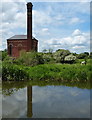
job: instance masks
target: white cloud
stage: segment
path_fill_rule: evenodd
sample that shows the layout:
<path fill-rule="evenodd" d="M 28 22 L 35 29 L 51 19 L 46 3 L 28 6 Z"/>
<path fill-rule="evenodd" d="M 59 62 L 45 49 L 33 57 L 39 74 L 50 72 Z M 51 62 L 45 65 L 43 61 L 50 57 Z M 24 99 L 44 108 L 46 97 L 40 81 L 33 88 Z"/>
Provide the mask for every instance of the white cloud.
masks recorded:
<path fill-rule="evenodd" d="M 89 33 L 84 33 L 77 29 L 75 30 L 74 31 L 70 36 L 61 38 L 52 38 L 45 41 L 40 44 L 44 44 L 44 48 L 48 48 L 46 49 L 50 48 L 55 49 L 53 50 L 60 49 L 68 49 L 73 52 L 75 52 L 75 51 L 80 53 L 81 52 L 90 51 L 90 37 Z"/>
<path fill-rule="evenodd" d="M 27 2 L 27 0 L 8 0 L 8 2 L 13 2 L 11 3 L 16 2 Z M 7 0 L 3 0 L 2 2 L 7 2 Z"/>
<path fill-rule="evenodd" d="M 8 2 L 4 2 L 6 3 L 2 3 L 2 10 L 1 14 L 2 18 L 2 24 L 1 22 L 2 27 L 0 27 L 0 29 L 2 36 L 1 40 L 2 42 L 2 46 L 0 46 L 0 50 L 3 49 L 7 48 L 7 39 L 12 36 L 16 34 L 20 34 L 24 32 L 20 31 L 22 32 L 19 32 L 19 29 L 24 29 L 26 32 L 26 14 L 25 7 L 24 3 Z M 23 4 L 24 6 L 22 9 Z"/>
<path fill-rule="evenodd" d="M 42 31 L 44 32 L 48 32 L 48 28 L 43 28 Z"/>
<path fill-rule="evenodd" d="M 73 24 L 81 22 L 85 22 L 84 21 L 77 17 L 76 18 L 74 13 L 80 13 L 78 12 L 84 13 L 88 13 L 89 10 L 86 4 L 87 3 L 83 3 L 73 4 L 72 9 L 70 9 L 71 7 L 72 6 L 68 5 L 64 4 L 64 6 L 59 5 L 60 8 L 59 9 L 58 6 L 54 6 L 58 8 L 53 9 L 53 6 L 50 6 L 49 2 L 48 5 L 47 9 L 43 10 L 33 9 L 33 34 L 39 41 L 39 51 L 43 50 L 42 49 L 51 47 L 56 50 L 56 49 L 63 48 L 73 50 L 77 49 L 76 45 L 77 46 L 84 46 L 85 49 L 89 44 L 89 35 L 90 34 L 81 32 L 79 29 L 74 30 L 74 32 L 69 35 L 65 37 L 62 35 L 62 39 L 61 36 L 57 33 L 61 31 L 61 35 L 62 33 L 63 35 L 63 28 L 65 29 L 64 34 L 66 34 L 67 28 L 62 27 L 62 25 L 65 25 L 65 27 L 71 23 L 71 28 Z M 10 0 L 13 2 L 8 2 L 3 4 L 3 10 L 1 14 L 3 19 L 2 24 L 2 28 L 0 28 L 0 31 L 2 31 L 2 39 L 3 43 L 2 47 L 5 48 L 6 46 L 6 39 L 10 37 L 15 34 L 25 34 L 27 24 L 26 26 L 26 4 L 22 2 L 16 3 L 18 2 L 14 2 L 14 0 Z M 87 8 L 87 10 L 83 9 L 86 8 Z M 54 3 L 53 3 L 54 5 L 56 4 Z M 78 48 L 81 49 L 81 47 Z M 84 6 L 86 7 L 81 7 Z M 67 11 L 70 10 L 69 12 Z M 62 4 L 61 2 L 60 4 Z M 69 13 L 69 17 L 68 15 Z M 86 44 L 88 45 L 85 45 Z"/>
<path fill-rule="evenodd" d="M 74 24 L 79 23 L 84 21 L 79 19 L 81 18 L 73 17 L 75 18 L 71 18 L 70 23 L 70 24 Z"/>
<path fill-rule="evenodd" d="M 78 29 L 76 29 L 72 34 L 73 36 L 77 36 L 81 35 L 81 31 Z"/>
<path fill-rule="evenodd" d="M 33 10 L 33 20 L 35 24 L 36 25 L 40 26 L 48 24 L 50 24 L 52 21 L 51 17 L 49 15 L 42 11 Z"/>
<path fill-rule="evenodd" d="M 85 47 L 86 46 L 77 46 L 77 45 L 71 48 L 76 49 L 81 49 Z"/>

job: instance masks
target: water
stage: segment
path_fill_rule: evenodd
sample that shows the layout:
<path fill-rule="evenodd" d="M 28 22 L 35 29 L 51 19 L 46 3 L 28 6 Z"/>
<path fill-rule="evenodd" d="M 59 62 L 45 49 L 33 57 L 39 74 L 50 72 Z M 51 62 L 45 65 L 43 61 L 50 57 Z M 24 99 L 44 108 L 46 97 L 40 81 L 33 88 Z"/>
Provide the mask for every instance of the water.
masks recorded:
<path fill-rule="evenodd" d="M 83 89 L 76 87 L 71 87 L 62 85 L 58 86 L 53 85 L 41 86 L 32 86 L 28 85 L 28 86 L 25 85 L 21 87 L 16 87 L 11 85 L 8 88 L 6 83 L 6 87 L 3 88 L 3 98 L 2 105 L 3 111 L 2 109 L 3 118 L 90 118 L 90 90 L 85 88 Z"/>

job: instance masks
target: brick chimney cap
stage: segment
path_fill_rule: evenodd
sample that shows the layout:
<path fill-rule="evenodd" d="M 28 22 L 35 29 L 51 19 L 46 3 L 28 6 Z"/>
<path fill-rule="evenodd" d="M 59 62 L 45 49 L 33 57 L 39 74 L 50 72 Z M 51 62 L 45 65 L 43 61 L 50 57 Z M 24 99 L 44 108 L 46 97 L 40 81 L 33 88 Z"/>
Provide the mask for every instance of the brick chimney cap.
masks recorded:
<path fill-rule="evenodd" d="M 27 6 L 33 6 L 31 2 L 29 2 L 28 1 Z"/>

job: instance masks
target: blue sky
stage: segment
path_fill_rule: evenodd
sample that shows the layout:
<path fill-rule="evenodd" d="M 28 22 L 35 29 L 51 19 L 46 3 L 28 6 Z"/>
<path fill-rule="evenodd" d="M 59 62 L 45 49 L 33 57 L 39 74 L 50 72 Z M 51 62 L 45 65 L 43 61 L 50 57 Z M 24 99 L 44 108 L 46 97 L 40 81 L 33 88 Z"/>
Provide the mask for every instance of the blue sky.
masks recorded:
<path fill-rule="evenodd" d="M 54 51 L 58 49 L 68 49 L 72 52 L 76 52 L 79 53 L 87 51 L 90 51 L 90 2 L 32 2 L 33 4 L 33 36 L 38 39 L 39 43 L 39 47 L 38 51 L 42 51 L 44 49 L 53 49 Z M 0 49 L 5 49 L 6 47 L 6 39 L 16 34 L 26 34 L 26 5 L 27 1 L 21 2 L 16 2 L 12 1 L 14 2 L 2 2 L 2 12 L 1 10 L 2 18 L 2 28 L 0 29 L 2 32 L 2 45 Z"/>

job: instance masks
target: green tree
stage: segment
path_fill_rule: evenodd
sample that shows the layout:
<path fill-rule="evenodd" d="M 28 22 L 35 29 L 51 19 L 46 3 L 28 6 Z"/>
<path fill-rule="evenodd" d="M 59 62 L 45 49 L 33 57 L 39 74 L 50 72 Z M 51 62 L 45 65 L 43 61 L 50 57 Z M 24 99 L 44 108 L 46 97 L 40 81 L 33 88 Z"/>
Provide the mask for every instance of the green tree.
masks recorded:
<path fill-rule="evenodd" d="M 47 49 L 45 49 L 41 52 L 46 53 L 47 51 Z"/>
<path fill-rule="evenodd" d="M 30 66 L 34 66 L 39 64 L 43 64 L 44 63 L 43 54 L 42 53 L 38 53 L 34 51 L 30 52 L 21 51 L 20 55 L 21 56 L 14 61 L 18 64 L 22 64 Z"/>
<path fill-rule="evenodd" d="M 89 57 L 90 58 L 92 59 L 92 52 L 90 52 Z"/>
<path fill-rule="evenodd" d="M 53 52 L 53 56 L 56 61 L 57 62 L 64 63 L 64 60 L 65 56 L 69 55 L 70 54 L 71 54 L 69 50 L 59 49 L 54 53 Z"/>
<path fill-rule="evenodd" d="M 76 61 L 76 56 L 75 56 L 72 54 L 71 54 L 67 56 L 66 55 L 64 61 L 68 63 L 74 63 L 75 59 Z"/>
<path fill-rule="evenodd" d="M 80 59 L 85 59 L 86 56 L 86 59 L 89 55 L 89 53 L 87 52 L 83 52 L 85 53 L 81 53 L 77 55 L 77 58 Z"/>
<path fill-rule="evenodd" d="M 1 54 L 2 58 L 2 62 L 7 56 L 7 51 L 6 48 L 3 52 L 2 50 L 2 56 Z"/>
<path fill-rule="evenodd" d="M 48 52 L 51 53 L 53 52 L 53 49 L 48 49 Z"/>

